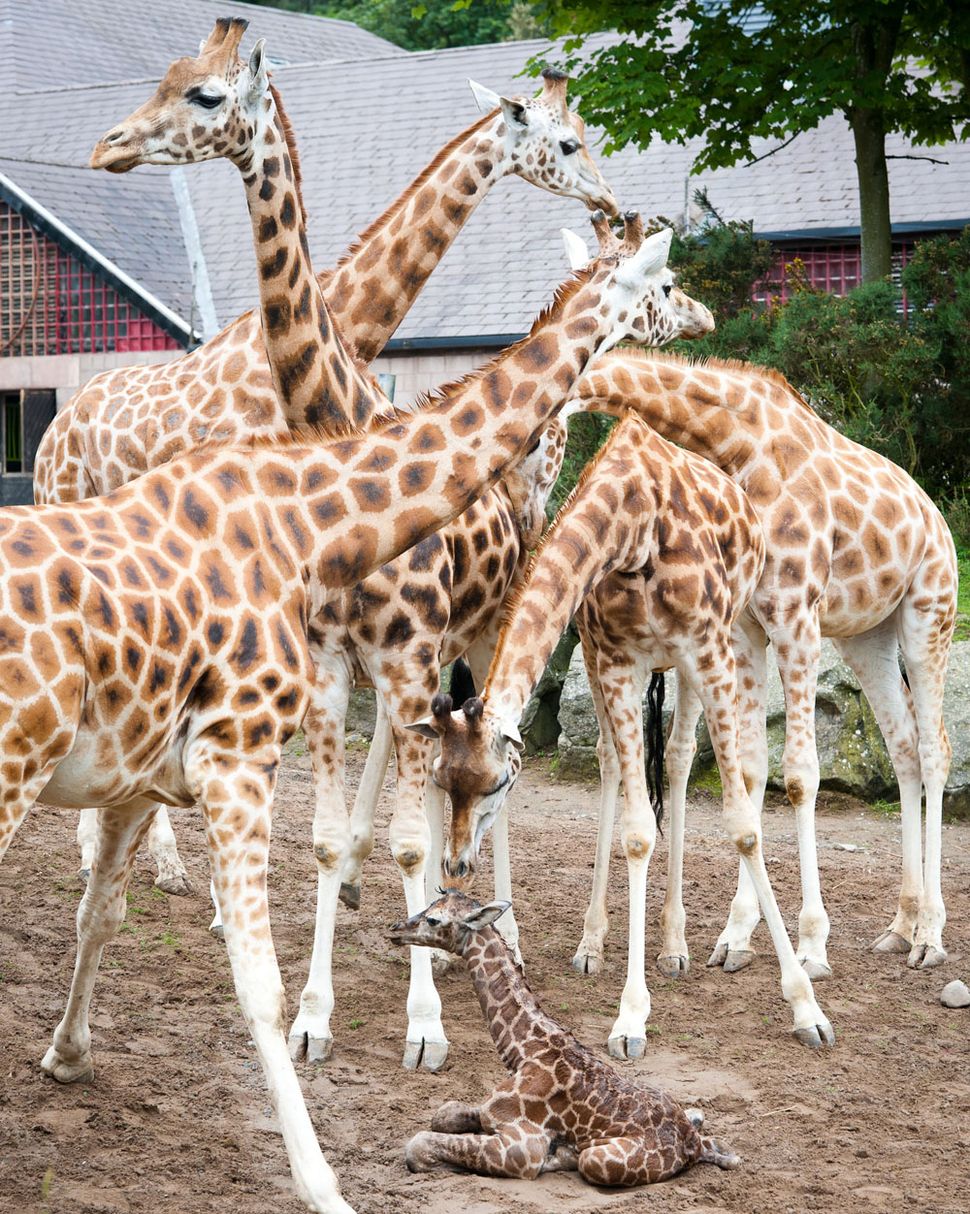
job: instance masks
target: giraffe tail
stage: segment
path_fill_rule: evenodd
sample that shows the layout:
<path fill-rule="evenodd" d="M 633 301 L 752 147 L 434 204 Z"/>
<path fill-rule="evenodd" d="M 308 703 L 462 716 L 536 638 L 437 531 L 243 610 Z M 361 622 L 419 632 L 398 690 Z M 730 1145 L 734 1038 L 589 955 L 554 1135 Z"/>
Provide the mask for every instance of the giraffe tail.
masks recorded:
<path fill-rule="evenodd" d="M 664 811 L 663 792 L 665 739 L 663 725 L 663 709 L 665 689 L 665 677 L 663 673 L 652 673 L 647 695 L 646 752 L 646 771 L 648 791 L 658 827 L 661 825 Z"/>

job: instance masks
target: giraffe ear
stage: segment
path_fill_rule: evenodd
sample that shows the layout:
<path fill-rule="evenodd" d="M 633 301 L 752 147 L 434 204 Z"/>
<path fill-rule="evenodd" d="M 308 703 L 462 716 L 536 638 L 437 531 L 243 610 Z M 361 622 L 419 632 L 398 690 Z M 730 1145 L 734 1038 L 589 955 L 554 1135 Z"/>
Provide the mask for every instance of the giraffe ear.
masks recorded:
<path fill-rule="evenodd" d="M 590 259 L 588 250 L 584 240 L 576 233 L 570 229 L 560 229 L 570 267 L 573 271 L 585 268 Z"/>
<path fill-rule="evenodd" d="M 501 98 L 497 93 L 469 78 L 468 83 L 472 91 L 479 109 L 484 114 L 501 107 Z"/>
<path fill-rule="evenodd" d="M 523 101 L 503 97 L 499 97 L 499 103 L 508 128 L 515 133 L 527 129 L 528 125 L 527 109 Z"/>
<path fill-rule="evenodd" d="M 496 901 L 483 906 L 477 907 L 462 916 L 461 923 L 472 931 L 478 931 L 492 924 L 512 906 L 510 901 Z"/>
<path fill-rule="evenodd" d="M 268 74 L 264 50 L 265 46 L 265 40 L 260 38 L 255 45 L 251 53 L 248 65 L 250 75 L 249 96 L 251 101 L 255 102 L 266 90 L 268 83 Z"/>
<path fill-rule="evenodd" d="M 522 738 L 517 724 L 507 719 L 498 722 L 498 731 L 500 736 L 513 745 L 521 752 L 524 748 L 524 742 Z"/>
<path fill-rule="evenodd" d="M 404 726 L 408 730 L 414 732 L 427 739 L 437 741 L 443 734 L 444 730 L 437 723 L 433 717 L 429 716 Z"/>
<path fill-rule="evenodd" d="M 637 252 L 622 262 L 618 274 L 618 280 L 635 289 L 642 288 L 645 279 L 658 273 L 666 265 L 673 235 L 672 229 L 666 228 L 645 239 Z"/>

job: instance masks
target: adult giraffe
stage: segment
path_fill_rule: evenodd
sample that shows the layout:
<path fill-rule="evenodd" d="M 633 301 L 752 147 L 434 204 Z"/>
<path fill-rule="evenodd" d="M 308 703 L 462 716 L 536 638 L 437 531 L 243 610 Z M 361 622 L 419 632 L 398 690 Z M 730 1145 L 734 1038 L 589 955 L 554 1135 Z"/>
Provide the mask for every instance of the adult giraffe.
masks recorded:
<path fill-rule="evenodd" d="M 266 885 L 272 801 L 281 748 L 305 715 L 314 681 L 306 626 L 333 591 L 352 585 L 462 512 L 525 453 L 559 409 L 592 358 L 622 339 L 669 341 L 678 323 L 665 289 L 669 230 L 626 252 L 600 259 L 566 285 L 527 336 L 479 372 L 443 390 L 421 412 L 391 417 L 366 435 L 326 441 L 313 433 L 205 449 L 178 458 L 107 496 L 72 505 L 9 508 L 0 515 L 0 756 L 5 776 L 0 805 L 0 858 L 33 803 L 101 807 L 97 855 L 78 912 L 78 953 L 68 1006 L 42 1065 L 61 1082 L 91 1075 L 88 1007 L 103 946 L 122 922 L 131 865 L 157 799 L 185 807 L 200 802 L 239 1002 L 260 1056 L 301 1198 L 320 1214 L 350 1214 L 316 1140 L 284 1038 L 284 997 L 269 924 Z M 427 851 L 427 824 L 412 846 Z"/>
<path fill-rule="evenodd" d="M 295 300 L 308 299 L 312 314 L 302 317 L 303 333 L 294 330 L 297 313 L 281 300 L 276 276 L 261 272 L 261 315 L 247 313 L 204 346 L 166 365 L 123 369 L 96 376 L 55 419 L 41 443 L 35 467 L 35 500 L 39 503 L 66 503 L 109 491 L 205 440 L 236 441 L 302 424 L 362 425 L 388 408 L 381 398 L 372 406 L 340 356 L 317 350 L 315 375 L 304 375 L 306 352 L 329 337 L 315 323 L 326 313 L 339 324 L 342 339 L 367 362 L 379 353 L 473 210 L 500 179 L 513 173 L 545 190 L 616 210 L 615 201 L 584 146 L 582 120 L 567 109 L 565 76 L 548 68 L 540 98 L 502 98 L 474 84 L 479 103 L 496 107 L 445 147 L 400 196 L 354 243 L 337 268 L 312 280 L 299 187 L 299 166 L 292 134 L 266 81 L 261 87 L 270 107 L 255 115 L 266 130 L 280 134 L 267 154 L 279 156 L 282 178 L 293 181 L 294 193 L 278 189 L 268 200 L 254 196 L 252 179 L 246 187 L 255 240 L 265 267 L 291 249 L 294 265 L 301 260 L 301 279 Z M 150 158 L 154 163 L 177 164 L 220 156 L 244 160 L 258 131 L 249 123 L 246 146 L 224 139 L 225 110 L 206 106 L 226 97 L 227 73 L 237 70 L 236 50 L 248 23 L 238 18 L 218 20 L 198 59 L 181 61 L 183 76 L 192 62 L 193 108 L 169 111 Z M 188 880 L 166 809 L 160 806 L 147 840 L 158 869 L 157 884 L 171 894 L 188 892 Z M 83 813 L 78 826 L 82 876 L 86 876 L 94 853 L 96 824 L 93 814 Z M 133 166 L 122 147 L 107 148 L 118 154 L 113 171 Z M 333 368 L 333 380 L 319 379 L 328 362 Z M 177 107 L 185 89 L 166 95 Z"/>
<path fill-rule="evenodd" d="M 641 701 L 650 672 L 676 667 L 679 693 L 673 737 L 671 870 L 678 876 L 683 836 L 684 797 L 690 758 L 681 721 L 692 731 L 702 704 L 723 785 L 723 823 L 757 892 L 780 964 L 782 993 L 791 1006 L 797 1040 L 814 1047 L 835 1042 L 831 1027 L 815 1000 L 809 976 L 799 967 L 774 896 L 762 853 L 760 817 L 745 788 L 738 742 L 737 682 L 732 634 L 764 567 L 764 544 L 758 519 L 742 491 L 714 465 L 664 440 L 633 413 L 618 424 L 553 523 L 507 616 L 482 694 L 452 713 L 451 697 L 437 696 L 432 703 L 432 715 L 411 728 L 442 741 L 433 779 L 450 795 L 453 815 L 444 868 L 449 878 L 464 881 L 474 874 L 481 840 L 504 803 L 520 769 L 518 721 L 569 619 L 576 613 L 601 734 L 602 810 L 594 883 L 596 894 L 586 925 L 592 956 L 605 934 L 605 882 L 615 806 L 621 779 L 624 792 L 620 829 L 629 880 L 629 943 L 627 979 L 608 1042 L 611 1055 L 636 1059 L 644 1054 L 650 998 L 645 979 L 644 940 L 648 867 L 655 847 L 660 800 L 649 795 L 644 755 Z M 664 952 L 671 964 L 687 958 L 679 887 L 671 887 L 664 909 Z M 660 726 L 659 706 L 653 706 L 650 738 Z"/>
<path fill-rule="evenodd" d="M 714 462 L 743 489 L 763 524 L 768 559 L 737 644 L 745 783 L 760 808 L 767 777 L 765 726 L 766 644 L 770 639 L 782 680 L 786 702 L 785 785 L 797 817 L 802 890 L 797 956 L 813 979 L 830 975 L 826 946 L 829 924 L 819 885 L 814 815 L 819 776 L 814 713 L 821 636 L 827 636 L 855 672 L 887 742 L 900 788 L 902 839 L 902 880 L 896 915 L 871 946 L 878 952 L 907 952 L 910 967 L 930 968 L 945 962 L 942 933 L 946 918 L 941 887 L 942 799 L 951 753 L 942 714 L 944 682 L 956 611 L 957 567 L 954 543 L 941 513 L 911 477 L 884 457 L 848 439 L 821 419 L 779 373 L 713 358 L 696 364 L 674 356 L 647 356 L 626 350 L 608 355 L 581 383 L 571 407 L 622 416 L 632 411 L 666 437 Z M 759 920 L 757 901 L 743 869 L 728 922 L 708 963 L 739 970 L 754 957 L 750 938 Z M 925 865 L 921 868 L 921 800 L 926 790 Z M 907 669 L 904 680 L 897 661 L 900 651 Z"/>

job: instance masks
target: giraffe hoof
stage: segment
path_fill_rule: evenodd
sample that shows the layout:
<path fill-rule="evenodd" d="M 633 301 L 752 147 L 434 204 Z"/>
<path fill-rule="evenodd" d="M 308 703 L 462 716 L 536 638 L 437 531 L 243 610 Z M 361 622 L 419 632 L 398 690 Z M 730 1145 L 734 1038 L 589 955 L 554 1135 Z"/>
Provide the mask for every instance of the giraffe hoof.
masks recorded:
<path fill-rule="evenodd" d="M 876 953 L 895 954 L 910 953 L 912 946 L 911 942 L 897 932 L 890 928 L 881 933 L 873 942 L 869 948 Z"/>
<path fill-rule="evenodd" d="M 90 867 L 83 867 L 79 869 L 77 874 L 78 878 L 82 883 L 87 884 L 90 878 L 91 872 Z"/>
<path fill-rule="evenodd" d="M 93 1078 L 94 1072 L 91 1056 L 89 1052 L 74 1062 L 69 1062 L 61 1057 L 54 1046 L 50 1046 L 41 1063 L 41 1068 L 43 1072 L 60 1083 L 65 1084 L 81 1081 L 88 1081 Z"/>
<path fill-rule="evenodd" d="M 434 1134 L 428 1131 L 423 1131 L 411 1138 L 405 1148 L 405 1161 L 409 1172 L 425 1172 L 433 1170 L 436 1163 L 436 1159 L 433 1148 L 435 1139 Z"/>
<path fill-rule="evenodd" d="M 603 969 L 604 962 L 603 955 L 589 952 L 580 947 L 571 962 L 571 967 L 578 973 L 590 976 L 597 974 Z"/>
<path fill-rule="evenodd" d="M 690 967 L 689 957 L 685 954 L 660 954 L 657 958 L 657 967 L 664 976 L 670 978 L 678 978 L 688 974 Z"/>
<path fill-rule="evenodd" d="M 695 1107 L 686 1107 L 684 1111 L 688 1119 L 696 1129 L 702 1128 L 704 1124 L 705 1118 L 703 1111 Z"/>
<path fill-rule="evenodd" d="M 354 884 L 346 883 L 341 883 L 339 891 L 339 899 L 349 909 L 357 911 L 360 907 L 361 888 L 359 883 Z"/>
<path fill-rule="evenodd" d="M 754 960 L 756 955 L 754 951 L 750 950 L 732 950 L 728 949 L 725 955 L 722 968 L 727 973 L 732 973 L 737 972 L 751 965 Z"/>
<path fill-rule="evenodd" d="M 184 871 L 180 873 L 159 874 L 154 882 L 155 886 L 167 894 L 175 896 L 188 896 L 192 894 L 193 890 L 187 875 Z"/>
<path fill-rule="evenodd" d="M 831 967 L 824 963 L 820 963 L 810 958 L 804 958 L 799 961 L 803 969 L 813 983 L 817 981 L 833 977 Z"/>
<path fill-rule="evenodd" d="M 610 1038 L 608 1042 L 608 1052 L 611 1057 L 618 1060 L 636 1060 L 642 1058 L 646 1051 L 646 1039 L 642 1037 L 619 1036 L 614 1038 Z"/>
<path fill-rule="evenodd" d="M 910 968 L 931 969 L 936 968 L 944 964 L 947 958 L 946 950 L 931 945 L 923 944 L 918 944 L 913 946 L 912 950 L 909 955 L 907 963 Z"/>
<path fill-rule="evenodd" d="M 402 1064 L 406 1070 L 416 1070 L 420 1068 L 435 1073 L 442 1069 L 447 1059 L 448 1053 L 448 1042 L 434 1042 L 423 1039 L 419 1042 L 406 1041 Z"/>
<path fill-rule="evenodd" d="M 835 1046 L 835 1034 L 829 1022 L 824 1021 L 816 1025 L 793 1029 L 793 1034 L 800 1043 L 812 1049 L 818 1050 L 825 1046 Z"/>
<path fill-rule="evenodd" d="M 316 1037 L 306 1032 L 292 1032 L 288 1038 L 288 1049 L 292 1062 L 306 1061 L 312 1063 L 319 1063 L 327 1061 L 331 1056 L 333 1048 L 333 1037 Z"/>
<path fill-rule="evenodd" d="M 220 922 L 215 922 L 210 925 L 209 930 L 213 937 L 221 941 L 225 940 L 224 925 Z"/>

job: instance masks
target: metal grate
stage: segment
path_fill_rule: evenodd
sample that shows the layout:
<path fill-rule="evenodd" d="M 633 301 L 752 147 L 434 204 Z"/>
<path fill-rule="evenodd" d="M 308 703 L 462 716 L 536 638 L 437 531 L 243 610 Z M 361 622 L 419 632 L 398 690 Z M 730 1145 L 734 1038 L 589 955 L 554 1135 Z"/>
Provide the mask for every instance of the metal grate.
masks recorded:
<path fill-rule="evenodd" d="M 0 201 L 0 356 L 61 354 L 145 350 L 174 350 L 182 348 L 175 340 L 101 278 L 31 226 L 27 220 L 5 203 Z"/>
<path fill-rule="evenodd" d="M 805 279 L 812 288 L 840 296 L 845 295 L 861 283 L 861 251 L 859 242 L 851 242 L 780 245 L 776 249 L 774 264 L 766 279 L 756 285 L 752 298 L 757 302 L 787 301 L 793 290 L 791 267 L 796 260 L 801 263 Z M 893 243 L 892 280 L 901 293 L 900 273 L 912 254 L 914 242 L 901 240 Z M 905 298 L 900 307 L 905 311 Z"/>

